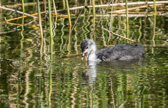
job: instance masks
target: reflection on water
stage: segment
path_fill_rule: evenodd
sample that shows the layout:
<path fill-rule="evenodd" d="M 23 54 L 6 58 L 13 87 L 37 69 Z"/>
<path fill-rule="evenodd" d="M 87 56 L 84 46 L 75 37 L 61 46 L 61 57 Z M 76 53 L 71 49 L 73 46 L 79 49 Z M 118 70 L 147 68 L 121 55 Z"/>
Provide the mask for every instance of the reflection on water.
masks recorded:
<path fill-rule="evenodd" d="M 156 56 L 147 55 L 144 61 L 119 61 L 107 62 L 96 64 L 91 64 L 87 66 L 85 62 L 79 57 L 75 57 L 62 59 L 55 59 L 52 64 L 48 63 L 44 63 L 35 65 L 29 64 L 19 64 L 19 62 L 13 61 L 9 59 L 5 59 L 1 60 L 0 89 L 1 106 L 8 107 L 49 107 L 49 106 L 53 107 L 57 106 L 68 107 L 127 107 L 154 107 L 161 106 L 165 107 L 168 103 L 167 102 L 168 97 L 167 78 L 168 80 L 167 71 L 168 67 L 166 61 L 168 60 L 164 53 L 161 55 L 154 55 Z M 163 52 L 167 53 L 167 49 L 164 48 L 160 49 L 155 48 L 155 50 L 159 50 Z"/>
<path fill-rule="evenodd" d="M 53 55 L 51 58 L 50 44 L 50 40 L 47 25 L 48 27 L 48 22 L 43 22 L 45 26 L 44 29 L 44 40 L 42 50 L 43 57 L 40 55 L 41 41 L 40 36 L 40 32 L 34 28 L 30 28 L 24 25 L 24 31 L 21 26 L 9 25 L 5 23 L 0 23 L 0 42 L 0 88 L 0 108 L 31 107 L 40 107 L 53 107 L 64 108 L 68 107 L 77 108 L 85 107 L 104 108 L 121 108 L 142 107 L 147 108 L 152 107 L 156 108 L 161 107 L 167 108 L 168 104 L 168 62 L 168 44 L 166 40 L 168 40 L 168 31 L 167 27 L 168 21 L 166 16 L 135 17 L 129 18 L 129 23 L 130 27 L 129 32 L 130 34 L 128 38 L 141 42 L 145 46 L 146 54 L 145 58 L 143 60 L 133 61 L 117 61 L 98 63 L 99 64 L 91 63 L 88 64 L 81 60 L 80 53 L 81 51 L 79 47 L 81 41 L 85 38 L 94 38 L 99 48 L 100 48 L 121 43 L 130 43 L 130 42 L 115 36 L 101 29 L 102 27 L 107 28 L 114 32 L 123 36 L 126 36 L 126 18 L 121 16 L 116 16 L 112 18 L 106 17 L 107 16 L 95 17 L 96 28 L 93 27 L 93 17 L 88 15 L 79 17 L 76 24 L 76 20 L 72 19 L 73 29 L 71 33 L 69 31 L 68 19 L 64 18 L 58 18 L 58 22 L 54 24 L 54 32 L 55 30 Z M 88 13 L 92 10 L 84 10 L 84 13 Z M 37 24 L 35 20 L 32 24 Z M 23 34 L 21 33 L 21 29 L 23 30 Z"/>
<path fill-rule="evenodd" d="M 91 87 L 93 85 L 96 79 L 97 74 L 96 76 L 97 73 L 97 68 L 96 70 L 97 66 L 96 68 L 97 63 L 95 62 L 92 62 L 92 61 L 87 64 L 87 62 L 86 65 L 89 65 L 87 66 L 89 67 L 85 69 L 83 73 L 83 78 L 84 76 L 85 80 L 89 80 L 87 82 Z"/>

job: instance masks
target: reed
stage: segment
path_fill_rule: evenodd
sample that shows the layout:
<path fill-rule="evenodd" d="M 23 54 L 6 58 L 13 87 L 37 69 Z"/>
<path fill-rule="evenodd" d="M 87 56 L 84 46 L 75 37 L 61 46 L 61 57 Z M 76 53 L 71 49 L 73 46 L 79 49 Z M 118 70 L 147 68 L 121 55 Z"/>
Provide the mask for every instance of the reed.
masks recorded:
<path fill-rule="evenodd" d="M 2 10 L 0 8 L 0 13 L 2 13 Z M 1 0 L 0 1 L 0 7 L 2 2 L 1 1 Z M 1 18 L 1 17 L 0 16 L 0 18 Z"/>
<path fill-rule="evenodd" d="M 102 29 L 110 33 L 112 33 L 112 34 L 124 39 L 129 41 L 132 42 L 136 42 L 136 41 L 128 38 L 124 36 L 122 36 L 118 34 L 108 30 L 107 29 L 102 27 Z"/>
<path fill-rule="evenodd" d="M 17 10 L 8 8 L 1 6 L 0 5 L 0 9 L 2 9 L 15 12 L 21 14 L 29 16 L 30 14 L 25 13 Z M 31 17 L 35 18 L 37 17 L 33 16 Z"/>
<path fill-rule="evenodd" d="M 154 4 L 154 9 L 155 15 L 157 10 L 156 5 L 156 0 L 153 0 Z"/>
<path fill-rule="evenodd" d="M 158 4 L 152 5 L 154 4 L 150 5 L 146 5 L 140 6 L 129 8 L 128 9 L 129 11 L 137 9 L 138 9 L 148 8 L 149 6 L 152 7 L 156 6 L 155 7 L 157 6 L 161 6 L 165 4 Z M 124 13 L 122 12 L 126 11 L 126 9 L 122 9 L 118 10 L 110 12 L 108 13 Z M 140 13 L 142 12 L 138 12 L 138 13 Z M 137 12 L 133 12 L 136 13 L 137 13 Z M 130 13 L 131 12 L 129 12 L 129 13 Z"/>
<path fill-rule="evenodd" d="M 43 31 L 41 18 L 40 5 L 40 4 L 39 0 L 37 0 L 38 14 L 39 21 L 40 31 L 41 37 L 41 41 L 40 54 L 40 58 L 42 61 L 42 55 L 43 49 L 42 51 L 43 47 Z"/>
<path fill-rule="evenodd" d="M 64 30 L 65 26 L 64 23 L 65 25 L 64 21 L 64 17 L 61 23 L 62 24 L 61 33 L 61 38 L 60 36 L 61 41 L 60 48 L 60 52 L 63 52 L 63 47 L 62 49 L 64 41 L 63 39 L 64 35 Z"/>
<path fill-rule="evenodd" d="M 13 5 L 5 5 L 6 8 L 16 8 L 22 6 L 22 4 L 13 4 L 15 5 L 11 4 Z M 34 2 L 37 0 L 33 0 L 33 1 L 28 3 L 24 3 L 24 6 L 32 6 L 37 5 L 37 2 Z M 46 4 L 46 2 L 44 3 L 45 2 L 40 2 L 40 4 Z"/>
<path fill-rule="evenodd" d="M 93 12 L 93 37 L 92 37 L 95 41 L 96 36 L 95 38 L 95 15 L 96 17 L 95 8 L 95 0 L 92 0 Z"/>
<path fill-rule="evenodd" d="M 23 24 L 24 26 L 24 17 L 22 19 L 22 29 L 20 33 L 21 33 L 21 37 L 20 44 L 21 48 L 20 49 L 20 60 L 22 57 L 22 53 L 23 45 L 24 35 L 23 34 L 24 28 Z M 25 12 L 24 4 L 24 0 L 22 0 L 22 11 Z M 24 16 L 24 14 L 22 15 Z"/>
<path fill-rule="evenodd" d="M 23 46 L 24 48 L 23 44 L 24 46 L 23 42 L 24 38 L 23 32 L 24 30 L 24 26 L 22 26 L 22 29 L 20 33 L 21 34 L 20 45 L 20 61 L 19 59 L 20 65 L 23 63 L 22 59 L 24 54 L 23 53 Z M 20 92 L 18 92 L 17 95 L 17 102 L 16 103 L 18 108 L 20 104 L 19 105 L 20 98 L 19 100 L 20 94 Z M 18 74 L 18 79 L 20 77 L 22 72 L 23 72 L 23 68 L 20 68 L 20 70 Z M 22 0 L 22 11 L 24 12 L 25 11 L 24 8 L 24 0 Z M 20 88 L 20 85 L 21 81 L 18 81 L 17 88 Z M 24 25 L 24 17 L 22 20 L 22 25 Z M 23 16 L 24 16 L 24 15 L 23 14 Z M 21 65 L 21 67 L 22 67 L 22 66 Z"/>
<path fill-rule="evenodd" d="M 50 0 L 48 0 L 48 4 L 49 18 L 50 34 L 50 49 L 51 57 L 50 55 L 51 61 L 50 63 L 51 67 L 53 67 L 52 66 L 53 62 L 52 64 L 53 60 L 52 61 L 53 57 L 53 33 L 52 28 L 53 30 L 52 25 L 52 18 L 51 9 L 51 5 Z M 52 77 L 53 69 L 54 68 L 50 68 L 49 77 L 49 85 L 48 98 L 48 104 L 49 108 L 51 108 L 51 101 L 52 87 Z"/>
<path fill-rule="evenodd" d="M 0 9 L 0 22 L 2 22 L 2 9 Z M 0 35 L 2 31 L 2 23 L 0 23 Z M 1 41 L 1 35 L 0 37 L 0 43 Z M 1 0 L 0 1 L 0 7 L 1 5 Z M 1 49 L 1 44 L 0 47 Z"/>
<path fill-rule="evenodd" d="M 70 14 L 69 5 L 68 0 L 66 0 L 67 11 L 68 15 L 69 23 L 70 29 L 72 27 Z"/>
<path fill-rule="evenodd" d="M 129 35 L 129 24 L 128 11 L 128 3 L 127 5 L 128 0 L 125 1 L 126 5 L 125 3 L 126 9 L 126 37 L 130 36 Z"/>
<path fill-rule="evenodd" d="M 99 5 L 95 5 L 95 8 L 102 8 L 116 6 L 124 6 L 127 4 L 125 3 L 115 3 L 111 4 L 107 4 Z M 145 2 L 147 1 L 144 2 L 142 1 L 140 2 L 128 2 L 127 5 L 129 6 L 138 5 L 142 5 L 149 4 L 147 5 L 154 4 L 154 2 L 152 1 Z M 78 6 L 80 7 L 74 7 L 68 9 L 70 10 L 76 10 L 86 8 L 85 6 Z M 156 1 L 156 4 L 167 4 L 168 2 L 168 1 Z M 93 4 L 92 6 L 90 5 L 86 7 L 89 8 L 93 8 Z M 63 9 L 59 9 L 61 10 L 57 10 L 57 12 L 65 10 Z"/>
<path fill-rule="evenodd" d="M 71 28 L 69 28 L 68 43 L 67 46 L 68 55 L 72 54 L 71 53 Z"/>
<path fill-rule="evenodd" d="M 22 0 L 22 11 L 25 12 L 24 4 L 24 0 Z"/>
<path fill-rule="evenodd" d="M 77 27 L 74 28 L 75 34 L 74 33 L 75 42 L 74 46 L 76 54 L 78 54 L 79 51 L 78 50 L 77 44 L 78 45 L 77 39 L 78 41 L 77 31 Z"/>
<path fill-rule="evenodd" d="M 63 4 L 63 9 L 65 9 L 66 5 L 65 4 L 65 0 L 62 0 Z"/>
<path fill-rule="evenodd" d="M 138 41 L 139 43 L 142 36 L 142 30 L 141 32 L 142 26 L 142 19 L 140 19 L 139 22 L 140 26 L 139 27 L 139 34 Z"/>
<path fill-rule="evenodd" d="M 51 98 L 52 100 L 51 96 L 52 98 L 52 90 L 53 92 L 52 87 L 53 82 L 52 77 L 53 73 L 53 69 L 52 66 L 53 68 L 52 64 L 53 66 L 52 60 L 50 64 L 51 66 L 49 74 L 49 83 L 48 96 L 48 107 L 51 108 L 53 107 L 51 107 L 52 103 Z M 54 55 L 50 55 L 52 56 Z M 53 57 L 51 57 L 51 58 L 52 58 Z"/>
<path fill-rule="evenodd" d="M 14 18 L 12 18 L 5 21 L 8 21 L 6 22 L 15 20 L 27 17 L 32 17 L 33 15 L 34 18 L 38 18 L 34 15 L 38 15 L 38 13 L 33 13 L 35 14 L 30 14 L 26 16 L 25 15 L 23 16 L 18 17 Z M 41 14 L 43 13 L 47 13 L 45 12 L 41 12 Z"/>
<path fill-rule="evenodd" d="M 156 29 L 155 30 L 156 26 L 156 13 L 157 11 L 156 6 L 156 2 L 157 1 L 153 0 L 154 2 L 154 14 L 153 18 L 154 16 L 153 27 L 153 35 L 152 40 L 153 44 L 152 51 L 152 55 L 154 52 L 154 47 L 156 46 L 155 41 Z"/>
<path fill-rule="evenodd" d="M 56 10 L 55 0 L 53 0 L 54 13 L 56 14 L 55 18 L 56 16 L 55 20 L 57 21 L 57 8 Z M 56 26 L 56 25 L 55 24 L 55 26 Z"/>
<path fill-rule="evenodd" d="M 22 24 L 22 29 L 21 33 L 22 39 L 21 40 L 25 39 L 24 38 L 23 34 L 24 28 L 24 15 L 23 13 Z M 22 11 L 25 12 L 24 1 L 25 0 L 22 0 Z"/>
<path fill-rule="evenodd" d="M 95 27 L 95 0 L 92 0 L 93 10 L 93 23 Z"/>
<path fill-rule="evenodd" d="M 51 9 L 51 5 L 50 0 L 48 0 L 48 8 L 49 14 L 48 12 L 49 16 L 49 20 L 50 34 L 50 42 L 51 48 L 50 46 L 51 50 L 50 48 L 51 52 L 51 57 L 52 57 L 53 51 L 53 38 L 52 25 L 52 18 Z M 51 59 L 52 59 L 52 58 L 51 58 Z"/>
<path fill-rule="evenodd" d="M 47 4 L 46 0 L 43 0 L 44 10 L 45 12 L 47 8 L 46 6 L 46 2 Z M 38 0 L 38 1 L 39 1 L 40 0 Z"/>

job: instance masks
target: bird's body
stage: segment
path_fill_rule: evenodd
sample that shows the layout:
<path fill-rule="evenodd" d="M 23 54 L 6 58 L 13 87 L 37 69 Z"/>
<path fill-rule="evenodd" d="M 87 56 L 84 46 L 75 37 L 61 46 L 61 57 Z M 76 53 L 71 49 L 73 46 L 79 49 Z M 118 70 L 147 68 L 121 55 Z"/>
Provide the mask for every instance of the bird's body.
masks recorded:
<path fill-rule="evenodd" d="M 106 48 L 102 49 L 98 51 L 97 52 L 97 48 L 96 45 L 94 41 L 90 39 L 86 39 L 81 42 L 81 47 L 83 55 L 88 54 L 88 61 L 104 61 L 121 60 L 126 60 L 139 59 L 143 57 L 145 53 L 145 51 L 143 45 L 139 43 L 131 44 L 120 44 Z"/>

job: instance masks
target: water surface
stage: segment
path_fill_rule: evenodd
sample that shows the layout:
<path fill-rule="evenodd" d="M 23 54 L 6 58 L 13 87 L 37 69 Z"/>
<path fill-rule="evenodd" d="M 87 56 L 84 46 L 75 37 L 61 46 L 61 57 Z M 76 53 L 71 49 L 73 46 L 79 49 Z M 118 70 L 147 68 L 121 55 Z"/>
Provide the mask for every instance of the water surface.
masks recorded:
<path fill-rule="evenodd" d="M 53 45 L 50 44 L 49 26 L 47 21 L 43 21 L 44 27 L 43 26 L 44 38 L 43 45 L 41 45 L 40 31 L 30 26 L 24 26 L 24 29 L 20 26 L 4 23 L 0 23 L 0 65 L 0 107 L 4 108 L 27 107 L 31 108 L 34 107 L 53 107 L 64 108 L 68 107 L 77 108 L 122 108 L 120 107 L 129 108 L 133 107 L 151 108 L 168 107 L 168 57 L 168 31 L 167 27 L 168 21 L 168 16 L 154 15 L 146 17 L 129 17 L 129 31 L 126 27 L 126 18 L 123 16 L 114 16 L 113 18 L 105 16 L 96 17 L 94 26 L 93 17 L 88 15 L 90 11 L 85 10 L 85 15 L 76 18 L 72 18 L 72 29 L 69 29 L 68 18 L 58 18 L 57 23 L 53 22 L 54 30 L 54 41 Z M 85 61 L 81 59 L 81 54 L 80 43 L 83 39 L 88 38 L 94 39 L 99 49 L 118 44 L 131 43 L 130 41 L 120 38 L 101 29 L 103 27 L 128 38 L 135 40 L 143 44 L 146 52 L 145 59 L 129 61 L 114 61 L 88 65 Z M 23 19 L 12 21 L 15 23 L 27 23 L 33 19 L 28 18 L 23 21 Z M 3 11 L 3 15 L 2 19 L 12 17 L 7 15 L 6 11 Z M 39 23 L 35 20 L 33 20 L 32 25 L 36 25 Z M 127 37 L 126 35 L 128 31 L 129 35 Z M 54 48 L 51 51 L 51 45 Z"/>

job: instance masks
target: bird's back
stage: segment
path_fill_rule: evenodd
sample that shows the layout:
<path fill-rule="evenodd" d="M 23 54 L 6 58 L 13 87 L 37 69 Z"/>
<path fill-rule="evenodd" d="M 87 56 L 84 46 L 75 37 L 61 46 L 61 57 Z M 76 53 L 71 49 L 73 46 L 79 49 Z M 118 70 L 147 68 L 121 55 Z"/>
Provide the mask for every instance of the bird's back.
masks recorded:
<path fill-rule="evenodd" d="M 119 60 L 128 60 L 135 59 L 139 59 L 143 57 L 145 52 L 144 49 L 143 45 L 139 43 L 135 43 L 137 44 L 119 44 L 115 46 L 110 47 L 102 49 L 102 50 L 97 51 L 96 56 L 97 54 L 97 58 L 103 61 Z"/>

